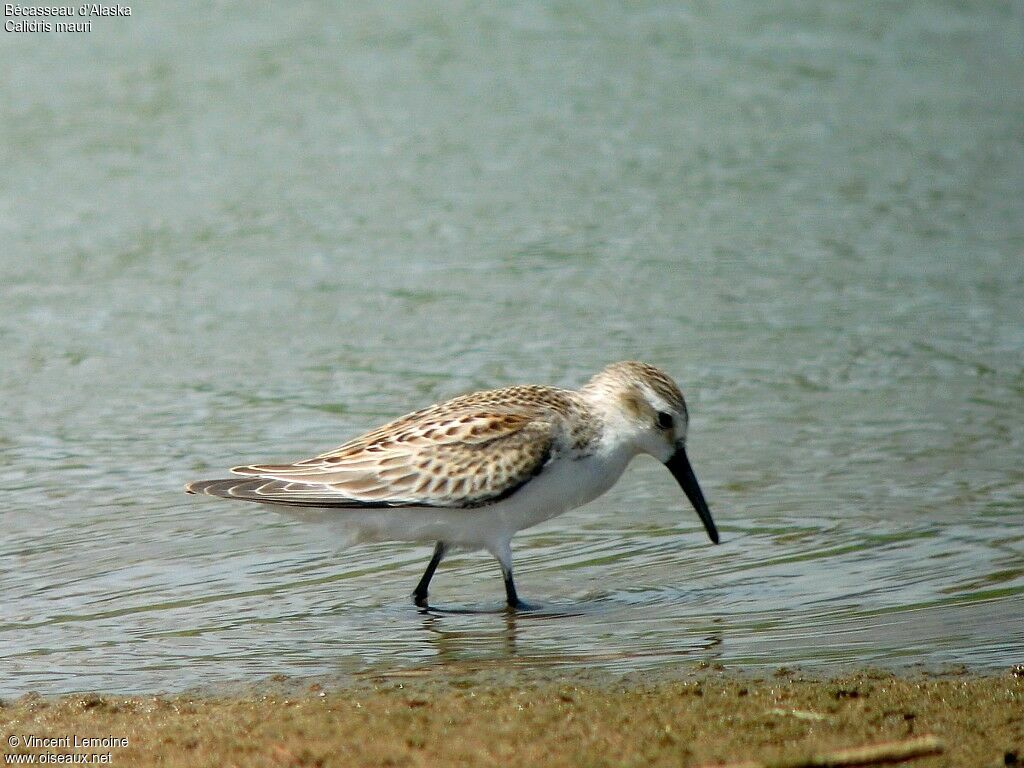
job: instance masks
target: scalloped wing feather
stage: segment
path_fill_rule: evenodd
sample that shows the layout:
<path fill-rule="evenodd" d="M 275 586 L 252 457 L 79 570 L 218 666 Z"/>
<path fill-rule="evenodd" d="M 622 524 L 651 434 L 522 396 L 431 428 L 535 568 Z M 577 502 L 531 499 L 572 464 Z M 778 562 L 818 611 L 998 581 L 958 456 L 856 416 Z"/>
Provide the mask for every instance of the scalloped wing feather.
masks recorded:
<path fill-rule="evenodd" d="M 311 506 L 419 506 L 470 507 L 483 505 L 505 498 L 538 474 L 550 457 L 555 439 L 555 425 L 537 413 L 528 414 L 494 409 L 485 411 L 478 408 L 453 409 L 449 406 L 442 413 L 432 408 L 406 416 L 319 456 L 291 464 L 265 464 L 234 467 L 231 472 L 261 481 L 220 481 L 224 485 L 203 487 L 199 492 L 265 502 Z"/>

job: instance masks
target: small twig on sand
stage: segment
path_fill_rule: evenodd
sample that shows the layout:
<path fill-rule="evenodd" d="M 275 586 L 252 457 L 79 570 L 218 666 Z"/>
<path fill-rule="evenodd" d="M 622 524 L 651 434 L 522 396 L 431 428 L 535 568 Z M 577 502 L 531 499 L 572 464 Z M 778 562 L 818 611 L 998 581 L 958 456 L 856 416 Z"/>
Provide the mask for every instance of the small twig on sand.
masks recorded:
<path fill-rule="evenodd" d="M 803 710 L 776 708 L 767 711 L 767 714 L 778 716 L 790 716 L 798 719 L 812 721 L 825 721 L 831 719 L 826 715 L 815 712 Z"/>
<path fill-rule="evenodd" d="M 920 757 L 939 754 L 945 749 L 939 738 L 933 735 L 924 735 L 911 739 L 843 749 L 826 752 L 804 758 L 767 762 L 752 761 L 726 765 L 719 768 L 841 768 L 849 766 L 866 766 L 900 762 Z"/>

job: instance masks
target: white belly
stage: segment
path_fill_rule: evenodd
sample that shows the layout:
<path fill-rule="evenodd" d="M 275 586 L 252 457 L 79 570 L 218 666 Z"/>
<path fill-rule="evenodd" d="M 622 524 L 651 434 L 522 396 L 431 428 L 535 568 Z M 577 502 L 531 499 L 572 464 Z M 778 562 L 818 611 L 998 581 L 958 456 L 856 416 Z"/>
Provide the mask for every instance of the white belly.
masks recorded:
<path fill-rule="evenodd" d="M 582 505 L 598 497 L 614 485 L 624 470 L 629 457 L 593 456 L 577 460 L 563 459 L 555 462 L 509 498 L 491 505 L 469 509 L 427 508 L 382 508 L 362 510 L 335 509 L 305 510 L 279 506 L 281 511 L 296 517 L 339 525 L 347 536 L 354 541 L 390 541 L 443 542 L 459 547 L 496 549 L 509 541 L 515 533 Z"/>

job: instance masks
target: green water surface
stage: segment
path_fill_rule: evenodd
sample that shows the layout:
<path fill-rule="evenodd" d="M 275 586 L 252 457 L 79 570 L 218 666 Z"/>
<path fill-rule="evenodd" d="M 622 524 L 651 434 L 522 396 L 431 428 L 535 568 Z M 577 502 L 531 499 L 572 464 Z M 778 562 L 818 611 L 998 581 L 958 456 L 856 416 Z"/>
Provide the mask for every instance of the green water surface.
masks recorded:
<path fill-rule="evenodd" d="M 179 690 L 191 685 L 439 664 L 661 670 L 706 660 L 742 668 L 855 664 L 999 667 L 1024 661 L 1024 15 L 1019 2 L 802 2 L 246 3 L 229 1 L 134 4 L 132 17 L 95 19 L 91 33 L 0 33 L 0 691 Z M 639 460 L 605 498 L 521 535 L 515 542 L 520 592 L 544 610 L 508 618 L 496 565 L 485 554 L 456 555 L 441 568 L 432 593 L 439 606 L 480 612 L 419 615 L 408 598 L 430 549 L 403 545 L 345 546 L 330 533 L 258 507 L 185 497 L 181 484 L 241 462 L 294 459 L 320 452 L 392 416 L 474 388 L 529 382 L 576 386 L 608 362 L 632 357 L 661 365 L 681 381 L 692 411 L 689 451 L 724 537 L 714 548 L 668 473 L 653 460 Z"/>

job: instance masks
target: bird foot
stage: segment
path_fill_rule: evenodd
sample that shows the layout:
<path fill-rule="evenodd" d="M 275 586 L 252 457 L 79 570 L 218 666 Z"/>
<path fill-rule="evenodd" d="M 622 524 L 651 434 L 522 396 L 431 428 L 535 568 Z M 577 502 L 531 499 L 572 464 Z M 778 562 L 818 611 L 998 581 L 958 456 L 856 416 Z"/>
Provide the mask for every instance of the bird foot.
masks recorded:
<path fill-rule="evenodd" d="M 509 601 L 507 604 L 507 611 L 512 612 L 528 612 L 540 610 L 541 606 L 536 604 L 530 603 L 517 598 L 513 601 Z"/>

